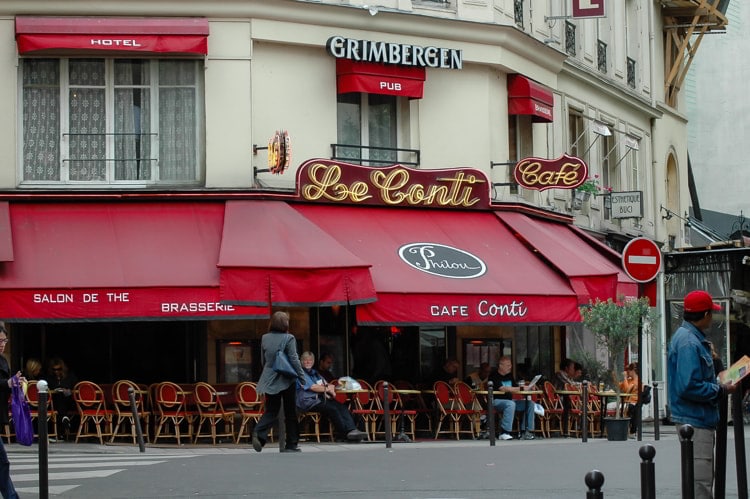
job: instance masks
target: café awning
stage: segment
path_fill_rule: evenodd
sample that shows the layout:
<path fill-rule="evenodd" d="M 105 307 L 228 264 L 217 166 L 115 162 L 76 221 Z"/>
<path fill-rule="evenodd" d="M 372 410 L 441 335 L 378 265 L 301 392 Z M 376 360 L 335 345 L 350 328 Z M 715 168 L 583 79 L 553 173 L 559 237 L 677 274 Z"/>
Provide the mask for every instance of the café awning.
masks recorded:
<path fill-rule="evenodd" d="M 316 226 L 284 201 L 227 201 L 219 260 L 222 302 L 247 305 L 309 306 L 359 304 L 374 301 L 376 297 L 370 273 L 370 264 L 350 251 L 330 234 Z M 331 216 L 338 217 L 338 211 L 332 211 Z"/>
<path fill-rule="evenodd" d="M 426 71 L 423 67 L 402 66 L 367 62 L 355 61 L 348 59 L 336 59 L 337 90 L 339 94 L 344 93 L 357 92 L 387 95 L 393 95 L 414 98 L 422 98 Z"/>
<path fill-rule="evenodd" d="M 511 115 L 527 115 L 532 116 L 532 121 L 536 122 L 551 123 L 553 119 L 554 97 L 552 91 L 548 88 L 524 76 L 517 74 L 508 75 L 508 113 Z"/>
<path fill-rule="evenodd" d="M 50 54 L 118 52 L 126 52 L 142 54 L 207 55 L 208 22 L 206 18 L 150 17 L 53 17 L 19 16 L 15 20 L 16 38 L 19 54 Z"/>
<path fill-rule="evenodd" d="M 578 297 L 566 278 L 548 265 L 517 238 L 491 211 L 444 210 L 296 204 L 293 208 L 334 238 L 352 253 L 372 265 L 370 269 L 378 300 L 357 307 L 357 322 L 361 325 L 480 324 L 559 324 L 579 322 Z"/>
<path fill-rule="evenodd" d="M 9 206 L 9 202 L 0 202 L 0 262 L 12 261 L 14 258 L 10 220 Z"/>
<path fill-rule="evenodd" d="M 126 203 L 93 202 L 89 203 L 11 203 L 9 212 L 15 253 L 14 260 L 0 263 L 0 320 L 17 321 L 178 320 L 269 317 L 267 308 L 231 306 L 219 303 L 219 271 L 216 267 L 224 213 L 224 202 L 181 203 L 160 202 Z"/>

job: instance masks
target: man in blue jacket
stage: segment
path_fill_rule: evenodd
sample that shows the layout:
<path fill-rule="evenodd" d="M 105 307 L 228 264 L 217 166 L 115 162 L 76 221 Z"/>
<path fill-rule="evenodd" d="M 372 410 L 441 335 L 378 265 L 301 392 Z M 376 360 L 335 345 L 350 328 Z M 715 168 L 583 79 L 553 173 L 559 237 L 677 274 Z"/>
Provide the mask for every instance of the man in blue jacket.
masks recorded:
<path fill-rule="evenodd" d="M 719 421 L 719 404 L 725 401 L 725 394 L 737 390 L 732 384 L 722 384 L 718 382 L 714 370 L 710 346 L 705 334 L 712 322 L 714 311 L 720 311 L 721 307 L 714 303 L 709 293 L 698 289 L 687 294 L 684 299 L 683 323 L 676 331 L 671 340 L 668 352 L 668 392 L 672 420 L 677 424 L 689 424 L 694 428 L 693 443 L 694 483 L 696 498 L 713 498 L 713 462 L 715 431 Z"/>

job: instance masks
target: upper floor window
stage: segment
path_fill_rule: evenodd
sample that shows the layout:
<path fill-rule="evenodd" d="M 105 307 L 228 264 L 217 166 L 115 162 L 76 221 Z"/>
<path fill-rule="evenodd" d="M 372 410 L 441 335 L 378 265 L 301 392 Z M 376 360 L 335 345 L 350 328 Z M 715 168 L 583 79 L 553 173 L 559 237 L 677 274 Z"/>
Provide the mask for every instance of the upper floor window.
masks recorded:
<path fill-rule="evenodd" d="M 524 0 L 514 0 L 514 19 L 515 23 L 519 28 L 524 29 Z"/>
<path fill-rule="evenodd" d="M 566 53 L 572 56 L 575 56 L 577 52 L 576 49 L 576 25 L 570 22 L 566 21 L 565 26 L 565 49 Z"/>
<path fill-rule="evenodd" d="M 24 184 L 123 185 L 168 184 L 194 184 L 201 180 L 203 165 L 202 63 L 198 60 L 173 60 L 94 58 L 29 59 L 22 59 L 21 69 L 22 91 L 22 180 Z"/>
<path fill-rule="evenodd" d="M 601 40 L 597 40 L 597 67 L 599 71 L 603 73 L 607 73 L 608 66 L 607 61 L 607 43 Z"/>

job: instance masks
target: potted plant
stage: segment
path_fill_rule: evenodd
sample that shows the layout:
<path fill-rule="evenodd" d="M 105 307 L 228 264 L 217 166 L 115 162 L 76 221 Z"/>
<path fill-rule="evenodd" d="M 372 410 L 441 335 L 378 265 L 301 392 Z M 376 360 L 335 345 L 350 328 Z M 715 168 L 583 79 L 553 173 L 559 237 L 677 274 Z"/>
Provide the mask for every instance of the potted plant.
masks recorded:
<path fill-rule="evenodd" d="M 579 186 L 575 190 L 575 196 L 576 200 L 583 202 L 588 200 L 592 194 L 594 195 L 605 194 L 612 191 L 612 187 L 604 187 L 599 184 L 599 175 L 595 174 L 593 177 L 589 177 Z"/>
<path fill-rule="evenodd" d="M 609 360 L 609 366 L 612 370 L 616 390 L 621 380 L 619 375 L 624 365 L 624 352 L 631 343 L 637 340 L 640 325 L 647 326 L 651 324 L 655 318 L 654 313 L 650 307 L 648 298 L 638 298 L 640 299 L 617 302 L 611 299 L 604 301 L 597 300 L 586 307 L 581 307 L 581 315 L 584 326 L 592 332 L 599 345 L 607 349 Z M 616 434 L 622 437 L 623 432 L 615 429 L 610 430 L 611 426 L 624 424 L 624 438 L 619 439 L 627 439 L 627 418 L 605 418 L 605 423 L 609 439 Z M 624 423 L 607 422 L 618 419 L 622 419 Z M 603 406 L 601 410 L 607 410 Z"/>

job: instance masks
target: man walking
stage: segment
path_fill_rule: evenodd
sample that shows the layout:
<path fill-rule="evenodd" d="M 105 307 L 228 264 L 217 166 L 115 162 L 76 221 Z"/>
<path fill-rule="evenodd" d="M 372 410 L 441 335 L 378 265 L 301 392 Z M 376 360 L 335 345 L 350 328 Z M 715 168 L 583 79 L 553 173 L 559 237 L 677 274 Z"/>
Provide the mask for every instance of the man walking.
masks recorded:
<path fill-rule="evenodd" d="M 694 429 L 693 442 L 693 457 L 695 497 L 700 499 L 713 497 L 713 463 L 715 431 L 719 421 L 719 404 L 725 400 L 724 395 L 729 392 L 734 392 L 737 388 L 731 384 L 722 384 L 717 381 L 709 342 L 705 335 L 713 320 L 713 312 L 722 310 L 720 306 L 714 303 L 709 293 L 700 289 L 687 294 L 684 299 L 683 323 L 676 331 L 671 340 L 668 352 L 668 389 L 671 418 L 675 423 L 692 425 Z"/>

